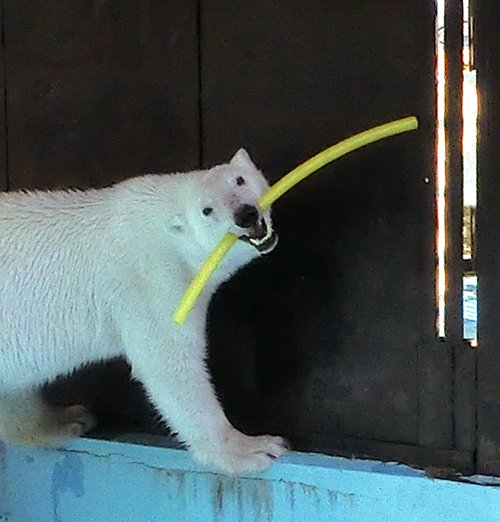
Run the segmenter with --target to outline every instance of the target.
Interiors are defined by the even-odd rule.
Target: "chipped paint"
[[[64,522],[60,517],[59,508],[61,497],[68,492],[77,497],[83,496],[85,492],[83,478],[83,466],[80,456],[71,453],[63,456],[54,466],[52,476],[51,494],[53,509],[53,516],[54,522]]]
[[[25,459],[25,462],[29,465],[34,464],[35,462],[35,458],[31,455],[27,455]]]

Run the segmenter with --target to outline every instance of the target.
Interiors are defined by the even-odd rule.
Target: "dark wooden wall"
[[[167,1],[142,2],[114,0],[61,3],[56,0],[45,0],[38,2],[5,0],[4,5],[4,55],[8,85],[7,106],[9,145],[9,184],[11,188],[103,185],[145,171],[192,168],[199,163],[198,57],[197,2]]]
[[[500,5],[482,0],[476,0],[477,33],[482,37],[477,39],[476,55],[479,81],[481,86],[479,103],[480,111],[479,155],[478,248],[478,268],[480,280],[480,330],[481,348],[478,355],[478,470],[483,473],[500,474],[500,333],[499,327],[500,293],[499,261],[500,257],[500,210],[498,202],[500,191],[500,177],[498,169],[500,162],[500,91],[498,87],[500,83],[500,64],[498,60],[498,49],[500,45],[500,34],[498,30],[500,22]]]
[[[420,115],[421,132],[372,147],[334,164],[276,205],[275,218],[281,234],[280,248],[266,262],[246,270],[216,299],[212,335],[215,366],[230,411],[238,421],[255,418],[252,428],[288,428],[293,439],[308,446],[314,433],[320,446],[344,447],[347,438],[416,444],[419,436],[420,367],[417,350],[434,339],[433,248],[433,185],[424,183],[424,177],[433,178],[433,8],[412,2],[346,2],[260,2],[229,8],[220,1],[203,2],[202,63],[203,152],[206,162],[218,161],[243,142],[273,179],[341,137],[405,114]],[[225,375],[226,361],[239,370]]]
[[[227,160],[237,148],[244,145],[272,181],[313,154],[344,137],[383,122],[411,114],[420,117],[420,131],[376,144],[330,165],[275,205],[275,220],[282,239],[276,252],[241,273],[216,296],[210,312],[210,364],[225,407],[235,424],[249,431],[272,430],[289,436],[297,448],[335,453],[358,454],[472,471],[475,463],[475,409],[469,397],[475,393],[475,376],[460,340],[437,341],[435,329],[434,146],[435,142],[434,1],[288,0],[243,2],[156,0],[144,2],[109,0],[63,4],[53,1],[3,0],[3,81],[5,104],[0,103],[0,159],[3,187],[102,186],[140,172],[180,170]],[[121,361],[87,369],[47,390],[50,400],[84,401],[94,407],[104,424],[158,432],[139,384],[129,383],[127,366]]]

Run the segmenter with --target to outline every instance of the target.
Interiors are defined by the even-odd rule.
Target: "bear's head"
[[[240,238],[238,249],[244,249],[250,257],[270,252],[277,245],[278,237],[273,229],[270,210],[261,209],[258,202],[259,198],[267,191],[269,184],[261,172],[254,164],[245,150],[241,148],[229,162],[195,174],[190,189],[185,218],[189,236],[209,253],[227,232],[232,232]]]

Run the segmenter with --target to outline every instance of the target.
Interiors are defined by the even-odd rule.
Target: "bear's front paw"
[[[287,453],[289,449],[288,445],[285,439],[281,437],[268,435],[254,436],[248,436],[233,429],[217,449],[212,447],[200,448],[196,449],[192,448],[195,459],[202,464],[207,465],[212,465],[229,474],[244,474],[263,470],[267,468],[271,465],[273,460]]]

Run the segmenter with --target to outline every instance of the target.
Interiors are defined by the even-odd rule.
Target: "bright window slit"
[[[462,104],[463,126],[462,146],[463,160],[463,214],[462,255],[464,264],[463,283],[463,338],[470,341],[471,346],[477,346],[477,329],[478,307],[477,291],[478,279],[475,269],[475,224],[477,193],[477,94],[476,71],[474,67],[471,14],[469,0],[463,0],[463,93]],[[437,218],[436,246],[437,260],[436,289],[437,315],[437,335],[441,338],[447,337],[446,310],[447,291],[446,256],[447,241],[446,230],[447,148],[445,103],[446,71],[445,32],[445,0],[436,0],[436,34],[437,128],[436,165],[436,196]]]
[[[464,261],[463,294],[463,337],[471,342],[471,346],[477,346],[477,330],[478,308],[477,290],[478,278],[475,269],[475,223],[477,199],[477,120],[478,112],[476,71],[474,67],[472,29],[469,0],[463,0],[463,37],[464,41],[463,58],[463,138],[462,142],[463,154],[463,241],[462,255]]]

